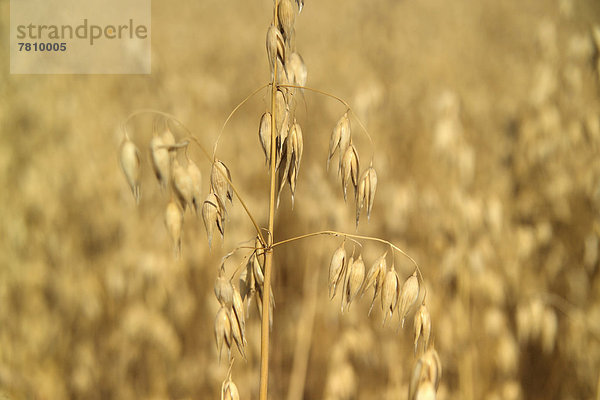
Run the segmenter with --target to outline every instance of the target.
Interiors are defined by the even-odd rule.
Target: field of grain
[[[308,85],[345,98],[372,135],[379,182],[370,222],[363,217],[357,233],[391,240],[418,261],[425,278],[433,341],[444,367],[437,400],[600,399],[600,3],[596,0],[370,0],[307,1],[296,22],[297,46],[308,68]],[[167,197],[153,178],[147,145],[152,135],[152,116],[140,115],[129,126],[130,134],[142,151],[142,198],[137,207],[119,165],[120,124],[135,110],[152,108],[175,115],[210,149],[228,115],[245,96],[270,80],[264,37],[272,17],[272,1],[156,0],[152,2],[152,75],[10,75],[8,60],[9,0],[0,1],[0,111],[0,399],[218,399],[229,362],[218,360],[212,326],[219,306],[212,289],[223,256],[240,243],[254,239],[255,231],[236,199],[227,217],[225,239],[216,238],[209,252],[202,218],[185,213],[181,259],[175,259],[163,218]],[[397,315],[383,327],[380,307],[368,317],[369,295],[341,314],[339,298],[328,300],[327,275],[331,256],[341,242],[340,238],[318,237],[279,247],[275,253],[273,287],[276,304],[271,347],[270,399],[406,399],[414,357],[412,312],[402,330]],[[276,240],[325,229],[355,233],[353,202],[345,204],[335,169],[326,170],[329,134],[345,108],[334,100],[306,91],[296,113],[304,133],[304,153],[293,210],[287,188],[282,194],[275,227]],[[266,88],[241,107],[226,127],[216,155],[230,167],[233,181],[260,225],[267,226],[269,175],[257,136],[260,116],[270,104]],[[261,323],[253,306],[247,320],[246,362],[234,351],[233,377],[243,399],[257,399]],[[352,124],[362,163],[370,161],[370,144],[356,122]],[[196,146],[189,152],[202,171],[206,196],[210,164]],[[387,249],[370,242],[360,250],[368,266]],[[414,271],[408,259],[394,258],[402,281]],[[240,251],[225,264],[230,275],[247,255]]]

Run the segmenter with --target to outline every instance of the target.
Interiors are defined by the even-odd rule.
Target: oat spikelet
[[[369,183],[368,176],[365,172],[360,179],[356,193],[356,227],[358,228],[360,218],[360,214],[367,200],[367,193],[369,190]]]
[[[271,24],[267,31],[266,40],[266,46],[269,63],[271,71],[271,80],[273,77],[273,72],[276,65],[277,60],[281,61],[285,60],[285,44],[284,39],[280,31],[272,24]]]
[[[254,275],[253,270],[253,260],[249,259],[247,263],[245,268],[241,271],[239,278],[239,289],[242,301],[247,300],[247,309],[246,313],[248,313],[251,301],[256,291],[256,284]]]
[[[361,255],[359,255],[358,259],[353,262],[351,266],[349,264],[348,271],[348,282],[346,288],[346,304],[348,310],[351,303],[357,295],[361,290],[365,276],[365,266]]]
[[[339,167],[341,168],[342,159],[345,152],[350,143],[350,123],[347,112],[337,121],[330,138],[330,143],[327,164],[327,169],[329,169],[329,164],[331,159],[339,148]]]
[[[307,81],[307,68],[301,56],[298,53],[294,52],[289,55],[286,65],[287,76],[291,83],[297,86],[305,86]]]
[[[202,214],[204,223],[208,238],[209,248],[211,248],[215,225],[223,238],[224,232],[224,208],[221,201],[214,193],[210,193],[207,198],[203,203],[202,208]]]
[[[404,283],[402,287],[402,293],[400,298],[399,311],[399,315],[401,322],[402,328],[404,325],[404,321],[410,310],[417,300],[419,293],[419,285],[416,270]]]
[[[367,178],[369,183],[369,187],[368,196],[366,196],[367,204],[367,216],[369,220],[374,200],[375,194],[377,187],[377,174],[374,168],[371,165],[367,171]]]
[[[220,362],[223,343],[227,346],[228,353],[230,353],[231,341],[231,323],[229,317],[229,313],[225,307],[221,307],[216,315],[214,327],[214,331],[217,349],[219,354],[219,362]]]
[[[440,382],[442,374],[442,367],[438,352],[433,348],[431,348],[422,355],[414,366],[409,384],[409,400],[426,399],[431,398],[431,389],[433,389],[434,398]]]
[[[349,259],[346,267],[343,272],[344,272],[344,274],[342,278],[343,280],[342,294],[341,303],[341,311],[343,314],[344,308],[349,302],[348,291],[349,279],[350,275],[349,272],[352,268],[353,265],[355,261],[353,254]]]
[[[231,283],[225,276],[225,270],[223,264],[219,270],[218,276],[215,282],[214,290],[216,298],[223,307],[231,307],[233,300],[233,287]]]
[[[192,160],[188,160],[187,173],[190,178],[192,182],[192,198],[192,204],[197,215],[202,203],[201,191],[202,181],[202,175],[200,170],[196,164]]]
[[[396,272],[393,267],[386,272],[381,292],[381,297],[382,309],[384,313],[384,318],[383,322],[384,324],[388,316],[391,317],[395,308],[396,308],[400,294],[400,285],[399,278]]]
[[[415,337],[414,341],[415,349],[415,355],[418,347],[418,342],[421,337],[423,338],[423,349],[426,350],[428,346],[431,332],[431,318],[428,310],[424,302],[415,314],[414,323]]]
[[[165,224],[166,226],[174,246],[175,256],[178,257],[181,255],[181,239],[183,220],[183,213],[182,211],[175,201],[171,200],[168,204],[165,213]]]
[[[298,8],[298,13],[302,13],[301,12],[304,6],[304,0],[295,0],[297,4]]]
[[[260,121],[259,130],[259,140],[264,153],[265,154],[266,164],[270,166],[271,141],[271,116],[270,112],[265,112],[262,116]]]
[[[168,149],[160,136],[154,136],[151,140],[150,145],[151,159],[156,178],[163,189],[166,189],[170,180],[171,166],[171,158]]]
[[[358,183],[359,161],[358,154],[355,147],[351,145],[347,148],[343,158],[341,168],[341,176],[343,193],[345,202],[347,199],[347,187],[349,182],[351,181],[354,188],[355,194],[356,192]]]
[[[176,194],[182,208],[185,212],[186,206],[193,207],[194,183],[188,172],[187,168],[185,168],[175,159],[172,164],[172,183],[175,194]]]
[[[334,298],[339,284],[345,274],[344,273],[346,258],[346,253],[343,242],[337,250],[334,253],[331,260],[329,270],[329,295],[330,299]]]
[[[140,186],[140,176],[141,172],[140,153],[135,144],[131,141],[126,134],[120,147],[120,161],[121,167],[137,204],[139,204],[141,195]]]
[[[371,287],[373,287],[373,296],[368,314],[369,316],[370,314],[378,294],[380,294],[383,284],[387,269],[387,264],[386,260],[387,252],[386,252],[376,260],[368,271],[362,291],[362,295]]]
[[[246,343],[245,332],[245,316],[243,306],[243,301],[240,292],[234,286],[232,297],[232,309],[236,320],[240,328],[241,337],[242,339],[242,343],[244,344]]]
[[[358,227],[361,211],[365,206],[367,209],[367,216],[369,220],[377,185],[377,175],[373,167],[371,166],[361,175],[356,192],[356,226]]]
[[[231,337],[235,343],[238,350],[244,359],[246,359],[244,348],[244,341],[240,325],[237,319],[233,310],[231,309],[229,312],[229,317],[231,328]]]
[[[281,150],[284,141],[287,136],[287,127],[288,119],[287,115],[289,111],[288,108],[287,102],[283,93],[281,90],[277,90],[276,94],[275,115],[276,125],[278,137],[281,137],[278,144]],[[282,132],[282,128],[285,124],[285,132]]]
[[[226,383],[225,382],[222,388],[221,400],[239,400],[240,398],[238,389],[234,382],[232,381],[230,377],[229,377]]]
[[[280,0],[278,7],[278,20],[282,30],[285,40],[289,44],[290,40],[293,35],[296,15],[296,11],[295,8],[290,0]]]
[[[299,169],[303,151],[303,139],[301,127],[295,120],[292,126],[291,125],[289,136],[289,149],[288,154],[290,161],[290,166],[287,177],[290,186],[292,205],[293,209],[296,185]]]
[[[228,168],[221,160],[215,159],[212,167],[211,174],[211,191],[216,194],[221,201],[224,206],[227,199],[232,204],[233,194],[233,190],[231,186],[227,180],[231,181],[231,174]]]

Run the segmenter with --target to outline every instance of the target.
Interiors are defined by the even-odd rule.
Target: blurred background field
[[[424,0],[308,1],[297,21],[297,46],[308,68],[308,85],[333,93],[349,101],[374,138],[379,184],[371,221],[362,220],[358,233],[391,239],[419,262],[425,276],[435,344],[445,368],[437,399],[599,399],[600,381],[600,2],[593,0]],[[0,267],[0,399],[217,399],[228,364],[217,362],[212,326],[218,306],[212,290],[221,257],[238,244],[253,237],[253,229],[236,200],[229,216],[225,239],[209,252],[201,220],[188,212],[185,217],[182,260],[175,260],[162,217],[167,199],[153,179],[147,153],[153,118],[141,115],[129,126],[133,139],[143,151],[142,203],[137,208],[118,165],[119,125],[135,109],[153,108],[176,115],[210,148],[229,113],[244,97],[270,79],[264,40],[271,16],[271,1],[152,1],[152,74],[148,76],[55,75],[49,76],[9,75],[8,58],[9,0],[0,0],[0,55]],[[271,365],[271,397],[275,399],[406,399],[411,368],[414,364],[412,322],[400,330],[397,318],[382,328],[379,308],[369,318],[367,297],[341,315],[338,298],[330,302],[327,297],[328,260],[341,240],[320,238],[282,247],[275,257],[274,288],[276,304]],[[286,188],[277,216],[277,240],[322,228],[354,232],[354,205],[345,205],[336,175],[325,170],[330,130],[345,109],[334,101],[306,92],[297,113],[304,132],[305,152],[293,212]],[[269,100],[262,91],[236,113],[225,131],[217,155],[229,165],[233,179],[261,224],[266,225],[268,178],[257,134],[259,119]],[[248,321],[248,362],[237,356],[232,375],[244,399],[256,399],[258,394],[259,322],[253,308]],[[363,165],[370,160],[370,147],[354,121],[354,133]],[[289,384],[303,374],[293,361],[308,353],[308,369],[304,385]],[[370,243],[362,251],[368,265],[386,249]],[[203,172],[207,194],[209,165],[196,149],[191,153]],[[395,258],[402,280],[413,272],[409,262]],[[240,256],[226,266],[230,274],[242,260]]]

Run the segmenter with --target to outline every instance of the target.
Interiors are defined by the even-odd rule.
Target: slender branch
[[[267,83],[254,91],[241,101],[231,112],[225,121],[217,138],[214,145],[213,152],[213,158],[215,158],[219,142],[223,134],[225,128],[229,121],[241,106],[242,106],[251,98],[259,92],[270,85],[270,83]]]
[[[392,243],[384,239],[374,237],[357,235],[334,231],[328,230],[322,231],[314,232],[287,239],[277,242],[272,244],[271,247],[274,247],[293,242],[299,240],[312,237],[323,235],[339,236],[343,237],[352,238],[360,240],[367,240],[379,242],[390,246],[394,250],[398,252],[407,258],[413,263],[417,270],[420,278],[423,283],[424,281],[423,276],[419,266],[413,258],[404,251]]]

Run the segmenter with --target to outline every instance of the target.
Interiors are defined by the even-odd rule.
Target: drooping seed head
[[[301,127],[298,122],[294,118],[294,122],[291,129],[294,133],[294,157],[298,170],[302,159],[304,143],[303,145],[303,135]]]
[[[229,310],[229,317],[231,328],[231,337],[235,343],[238,350],[244,359],[246,359],[244,348],[244,339],[241,331],[241,327],[238,320],[237,320],[233,310]]]
[[[165,213],[165,223],[166,227],[174,246],[175,256],[179,257],[181,253],[181,239],[183,220],[183,213],[181,209],[175,201],[171,200],[168,204]]]
[[[233,197],[233,190],[229,182],[231,179],[231,174],[228,168],[221,160],[215,159],[211,171],[211,189],[218,197],[224,205],[227,199],[231,204]]]
[[[341,169],[342,160],[347,148],[350,143],[350,123],[347,112],[337,121],[337,122],[331,134],[327,164],[327,169],[329,168],[329,164],[331,159],[339,148],[339,169]]]
[[[223,238],[224,232],[224,213],[222,204],[219,198],[214,193],[210,193],[202,205],[202,214],[204,223],[208,238],[209,248],[211,247],[215,225]]]
[[[351,144],[351,126],[347,111],[340,119],[338,122],[340,131],[339,151],[340,169],[341,165],[342,159],[348,148]]]
[[[364,281],[365,275],[365,266],[361,255],[359,255],[358,259],[354,260],[351,265],[349,263],[348,272],[348,282],[346,288],[346,305],[349,310],[349,308],[351,303],[359,292],[360,292]]]
[[[235,384],[230,378],[224,386],[223,385],[222,400],[239,400],[240,398],[237,386]]]
[[[120,161],[121,167],[137,204],[139,204],[141,195],[140,186],[140,176],[141,172],[140,153],[135,144],[131,141],[126,134],[120,147]]]
[[[344,269],[342,278],[343,282],[342,283],[341,306],[341,311],[343,314],[344,308],[344,307],[349,303],[347,290],[349,278],[349,271],[352,267],[352,266],[355,261],[353,256],[352,254],[348,260],[347,266]]]
[[[370,215],[372,208],[377,187],[377,175],[375,170],[371,165],[367,171],[367,175],[369,183],[369,187],[367,207],[367,213],[368,219],[370,219]]]
[[[239,281],[240,293],[242,300],[248,299],[247,306],[250,306],[251,299],[254,294],[256,290],[256,285],[253,270],[253,261],[249,258],[245,268],[241,272],[239,277]]]
[[[295,22],[296,14],[296,10],[291,1],[292,0],[280,0],[278,7],[278,20],[282,29],[286,42],[288,42],[293,34]]]
[[[231,322],[229,318],[229,313],[225,307],[221,307],[217,313],[215,320],[214,331],[217,349],[219,353],[219,361],[220,361],[223,344],[225,344],[229,353],[231,345]]]
[[[437,351],[433,348],[431,348],[422,355],[414,366],[409,384],[409,400],[426,399],[431,399],[432,393],[433,390],[433,399],[435,399],[435,392],[438,388],[442,373],[442,366]]]
[[[277,90],[276,94],[275,111],[275,119],[277,131],[277,135],[280,139],[279,143],[280,151],[287,136],[288,130],[289,118],[287,115],[289,111],[287,103],[284,95],[281,90]]]
[[[335,296],[337,288],[344,275],[344,271],[346,258],[346,253],[343,242],[337,250],[334,253],[331,260],[329,270],[329,296],[332,300]]]
[[[417,351],[418,343],[421,336],[423,339],[423,349],[426,350],[428,346],[431,332],[431,318],[428,310],[425,304],[423,303],[418,310],[415,315],[414,322],[414,329],[415,337],[414,341],[415,349],[415,355]]]
[[[191,178],[192,184],[192,204],[197,215],[202,203],[201,191],[202,177],[201,171],[198,167],[192,160],[188,160],[187,171],[188,176]]]
[[[347,198],[347,184],[351,181],[356,193],[358,183],[359,161],[357,152],[354,146],[350,145],[347,149],[343,157],[341,168],[341,175],[343,192],[344,196],[345,202]]]
[[[245,316],[243,306],[243,301],[240,292],[234,287],[232,298],[232,309],[236,320],[239,325],[241,334],[242,341],[245,345],[246,342],[245,335]]]
[[[175,192],[183,210],[185,211],[186,206],[193,207],[194,182],[188,172],[187,168],[185,168],[175,159],[172,164],[172,181],[174,192]]]
[[[288,74],[288,78],[291,82],[293,84],[297,86],[305,86],[307,81],[307,69],[305,64],[302,58],[298,53],[295,52],[290,54],[286,64],[286,69]]]
[[[278,208],[281,193],[285,185],[288,180],[290,168],[292,164],[294,156],[293,153],[293,144],[290,136],[288,135],[287,139],[283,143],[283,149],[284,155],[280,162],[283,162],[284,168],[279,168],[278,173],[278,185],[279,189],[277,195],[277,206]],[[285,126],[283,130],[285,131]]]
[[[383,286],[383,282],[386,274],[387,269],[387,265],[386,258],[387,252],[386,252],[376,260],[371,267],[368,272],[365,281],[362,292],[363,295],[369,288],[373,287],[373,296],[369,311],[369,316],[370,314],[377,296],[380,292]]]
[[[359,181],[358,187],[356,193],[356,227],[358,227],[359,222],[360,218],[360,214],[367,201],[368,197],[369,185],[368,176],[365,172]]]
[[[419,293],[419,285],[417,277],[416,270],[404,283],[402,287],[402,293],[400,298],[399,307],[399,316],[401,319],[402,328],[404,325],[405,318],[416,301],[418,297]]]
[[[220,304],[225,307],[231,307],[233,300],[233,295],[234,289],[231,283],[225,276],[224,270],[224,266],[221,266],[218,277],[216,278],[214,289],[215,295]]]
[[[170,180],[171,168],[171,158],[169,152],[160,136],[154,136],[151,140],[150,145],[151,159],[156,178],[163,189],[167,188],[167,186]]]
[[[271,142],[271,116],[270,112],[265,112],[262,116],[260,121],[259,132],[259,138],[263,151],[265,155],[266,162],[270,167]]]
[[[388,316],[391,317],[395,308],[396,308],[400,294],[400,285],[399,278],[395,270],[392,268],[386,272],[381,292],[381,297],[382,309],[384,313],[384,324]]]
[[[284,39],[278,28],[271,24],[267,31],[266,40],[266,46],[268,58],[269,63],[271,71],[271,80],[272,78],[274,69],[276,65],[277,59],[281,61],[285,60],[285,44]]]

